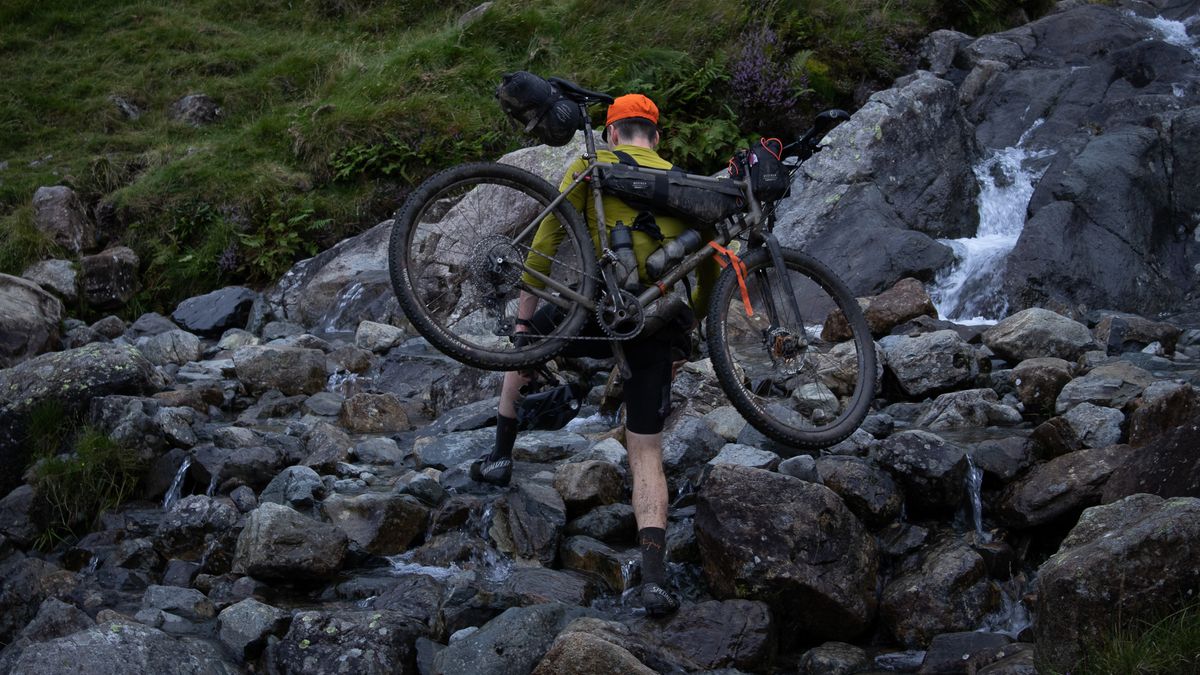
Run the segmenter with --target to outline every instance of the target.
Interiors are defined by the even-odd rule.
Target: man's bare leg
[[[473,480],[500,485],[507,485],[511,479],[512,467],[512,452],[517,433],[516,404],[521,388],[532,379],[520,371],[505,372],[498,408],[495,445],[490,453],[472,464],[470,475]]]
[[[639,434],[626,430],[626,439],[633,486],[632,504],[638,526],[638,537],[642,558],[642,601],[648,614],[655,616],[670,614],[678,608],[678,600],[666,590],[665,560],[665,530],[667,521],[668,491],[662,464],[662,434]]]

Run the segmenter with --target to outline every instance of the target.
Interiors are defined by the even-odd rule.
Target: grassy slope
[[[144,291],[129,312],[164,308],[189,295],[232,282],[268,283],[294,260],[387,217],[411,185],[437,169],[467,159],[489,158],[529,142],[511,129],[491,97],[501,73],[518,69],[566,76],[592,88],[613,91],[641,90],[655,97],[664,109],[667,152],[689,167],[712,168],[734,143],[758,130],[794,130],[811,110],[834,104],[847,105],[861,83],[883,83],[900,71],[907,50],[925,33],[950,21],[994,25],[1002,14],[993,0],[798,0],[793,2],[533,0],[500,0],[478,21],[460,29],[455,21],[478,0],[191,0],[6,0],[0,7],[0,158],[8,167],[0,172],[0,272],[18,273],[30,262],[56,253],[32,227],[31,195],[40,185],[71,184],[94,209],[101,228],[142,255]],[[747,60],[741,51],[764,24],[778,37],[765,54],[800,102],[790,108],[746,104],[730,74]],[[213,126],[197,129],[169,120],[170,103],[193,92],[205,92],[220,102],[226,116]],[[109,99],[115,95],[133,102],[145,112],[137,121],[125,119]]]

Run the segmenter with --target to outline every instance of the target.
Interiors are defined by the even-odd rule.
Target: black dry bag
[[[545,144],[553,146],[565,146],[584,125],[583,113],[578,104],[564,97],[557,86],[538,76],[526,71],[520,71],[504,75],[495,95],[505,113],[522,125],[524,131],[533,135]]]
[[[751,147],[747,155],[747,162],[749,166],[749,176],[754,195],[759,202],[774,202],[786,196],[790,188],[790,174],[782,159],[783,144],[778,138],[762,138],[759,143]],[[741,179],[741,167],[737,161],[731,161],[729,167],[731,177]]]

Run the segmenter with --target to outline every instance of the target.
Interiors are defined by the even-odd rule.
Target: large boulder
[[[69,672],[84,675],[121,675],[127,673],[161,673],[175,675],[233,675],[242,671],[235,664],[227,660],[218,646],[201,640],[178,640],[155,628],[131,621],[110,620],[70,635],[26,647],[12,671],[32,675],[61,675]]]
[[[290,624],[291,616],[283,610],[263,603],[253,598],[247,598],[223,609],[218,617],[219,635],[220,641],[235,654],[240,661],[252,660],[261,652],[270,636],[279,634]]]
[[[533,675],[581,675],[585,672],[609,675],[654,675],[655,671],[646,666],[624,647],[587,632],[563,630],[556,639],[533,671]]]
[[[384,610],[307,611],[294,614],[287,634],[270,649],[267,658],[272,672],[329,675],[352,673],[367,675],[388,675],[416,673],[416,639],[428,633],[421,624],[400,612]]]
[[[1056,554],[1038,569],[1038,589],[1037,654],[1041,665],[1060,670],[1071,668],[1098,634],[1106,634],[1118,620],[1127,628],[1161,618],[1193,601],[1200,579],[1200,500],[1193,498],[1166,499],[1138,493],[1111,504],[1087,509]]]
[[[331,579],[341,568],[348,546],[348,537],[335,526],[313,520],[285,506],[267,502],[251,513],[237,542],[237,549],[234,561],[234,571],[264,579],[301,580]]]
[[[66,414],[80,415],[84,413],[93,398],[114,394],[149,394],[161,387],[162,382],[153,365],[133,347],[104,343],[94,343],[72,350],[47,354],[0,371],[0,492],[6,493],[18,484],[26,462],[25,430],[29,413],[42,404],[58,404]]]
[[[895,88],[874,94],[851,120],[830,132],[825,150],[802,165],[789,198],[780,203],[777,233],[782,243],[803,249],[830,264],[856,295],[880,293],[902,278],[932,279],[934,272],[954,259],[951,249],[934,238],[972,236],[979,218],[973,203],[979,189],[970,167],[976,147],[958,107],[958,95],[954,85],[925,71],[899,81]],[[928,161],[910,161],[915,156]]]
[[[875,591],[878,562],[875,542],[837,495],[825,487],[772,472],[731,465],[716,465],[711,469],[698,496],[695,529],[706,579],[716,597],[761,600],[769,605],[775,618],[782,623],[781,634],[796,638],[849,638],[862,632],[874,618],[876,599]]]
[[[965,342],[954,330],[941,330],[913,337],[905,336],[889,336],[880,340],[880,344],[885,353],[886,366],[905,396],[922,397],[954,389],[973,381],[979,375],[979,360],[974,347]]]
[[[329,519],[355,543],[367,552],[380,555],[393,555],[403,552],[412,541],[424,533],[429,516],[429,509],[412,496],[397,494],[366,493],[358,496],[334,495],[324,501],[323,506]]]
[[[1146,445],[1163,434],[1189,421],[1200,411],[1200,394],[1192,385],[1181,382],[1169,382],[1159,381],[1151,384],[1144,389],[1129,417],[1128,433],[1130,444],[1136,447]]]
[[[938,396],[928,411],[918,418],[916,425],[936,431],[945,429],[1013,425],[1021,423],[1022,419],[1020,412],[1010,406],[1002,404],[994,390],[985,388],[951,392]]]
[[[55,348],[59,340],[63,309],[62,303],[35,283],[18,277],[0,274],[0,368],[7,368],[27,359]]]
[[[822,484],[834,491],[863,523],[871,527],[881,527],[893,521],[899,515],[904,502],[904,496],[889,474],[866,460],[850,456],[827,456],[816,459],[816,470]]]
[[[60,186],[38,187],[33,196],[34,226],[57,245],[74,254],[95,246],[95,231],[83,205],[70,187]]]
[[[261,346],[247,346],[234,351],[233,360],[238,379],[253,395],[272,389],[278,390],[286,395],[313,394],[325,388],[327,377],[325,354],[320,350],[295,347]]]
[[[74,263],[68,260],[52,259],[35,262],[22,272],[21,277],[37,284],[43,289],[56,295],[68,303],[74,302],[78,298],[79,284],[79,275]]]
[[[994,609],[999,600],[998,588],[989,580],[984,559],[970,547],[957,542],[946,542],[926,552],[920,565],[897,576],[884,589],[880,604],[880,619],[890,634],[903,644],[910,647],[925,647],[940,633],[971,630],[979,626],[986,615]]]
[[[1059,414],[1065,413],[1081,403],[1090,403],[1095,405],[1119,409],[1132,401],[1155,381],[1154,376],[1148,372],[1126,361],[1119,361],[1098,366],[1085,375],[1072,380],[1063,387],[1055,401],[1055,411]]]
[[[7,644],[36,615],[39,606],[46,598],[51,596],[54,586],[53,578],[59,570],[55,565],[16,552],[0,559],[0,641]]]
[[[1072,369],[1070,364],[1061,358],[1034,358],[1021,361],[1013,370],[1012,376],[1018,397],[1024,406],[1025,412],[1033,414],[1045,414],[1054,412],[1054,404],[1061,390],[1072,379]]]
[[[966,497],[965,482],[968,469],[968,460],[964,450],[929,432],[916,430],[896,433],[871,448],[870,457],[875,463],[891,473],[903,489],[909,507],[915,514],[944,513],[953,512],[962,506]]]
[[[83,257],[80,262],[82,294],[88,305],[95,309],[106,310],[119,309],[129,302],[140,288],[138,277],[139,258],[132,249],[122,246],[115,246],[97,254]]]
[[[927,316],[937,320],[938,312],[920,280],[906,277],[879,295],[859,299],[859,303],[862,308],[872,335],[879,337],[886,335],[895,327],[922,316]],[[825,322],[822,329],[822,339],[834,341],[848,340],[851,336],[848,324],[840,310],[836,310]]]
[[[744,600],[725,600],[686,604],[666,620],[639,619],[629,623],[634,632],[647,638],[689,671],[713,670],[728,668],[749,671],[761,669],[773,660],[777,641],[776,628],[770,608],[763,602]]]
[[[1081,450],[1065,454],[1040,465],[1007,487],[1001,498],[998,516],[1005,523],[1015,527],[1028,527],[1050,522],[1062,517],[1070,517],[1084,508],[1099,503],[1105,483],[1116,469],[1131,458],[1133,451],[1129,446],[1117,445],[1107,447]]]
[[[1102,498],[1103,502],[1110,502],[1135,493],[1147,493],[1165,497],[1200,497],[1200,415],[1193,413],[1192,417],[1185,423],[1154,439],[1136,451],[1136,461],[1126,462],[1113,471],[1104,487]]]
[[[1046,309],[1030,308],[1007,317],[984,332],[983,337],[984,344],[999,356],[1015,363],[1034,358],[1059,358],[1072,361],[1094,345],[1092,334],[1085,325]]]
[[[434,658],[435,672],[450,673],[472,673],[478,675],[504,675],[531,672],[550,648],[559,632],[575,618],[595,614],[589,610],[568,607],[557,602],[522,608],[510,608],[465,638],[452,642]]]
[[[500,549],[518,558],[533,561],[548,566],[555,560],[566,522],[566,506],[558,492],[553,487],[528,481],[518,481],[516,489],[497,500],[494,507],[492,524],[489,533]]]
[[[172,330],[157,335],[140,338],[137,345],[147,359],[156,365],[162,365],[173,364],[182,365],[192,361],[197,361],[202,357],[203,347],[198,337],[192,333],[182,330]]]
[[[171,317],[177,324],[189,331],[208,337],[218,337],[226,330],[232,328],[245,328],[251,308],[259,294],[244,287],[227,287],[202,295],[186,299],[177,306]]]

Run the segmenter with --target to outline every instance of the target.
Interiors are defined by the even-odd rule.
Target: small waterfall
[[[344,332],[348,330],[339,327],[340,322],[345,318],[345,314],[348,308],[362,296],[365,286],[360,282],[354,282],[341,290],[337,295],[334,306],[328,310],[318,323],[318,329],[321,333],[328,334]],[[349,332],[353,332],[352,328]]]
[[[1188,34],[1188,27],[1197,21],[1197,17],[1190,17],[1183,21],[1170,20],[1160,16],[1151,18],[1139,16],[1132,11],[1125,11],[1126,15],[1147,25],[1157,33],[1162,41],[1187,49],[1192,54],[1194,59],[1200,60],[1200,40]]]
[[[968,462],[968,470],[966,480],[970,509],[977,541],[981,543],[988,543],[992,537],[984,531],[982,524],[982,510],[981,491],[983,472],[973,461],[969,453],[965,455]]]
[[[218,473],[214,472],[211,476],[209,484],[206,490],[205,494],[210,497],[214,496],[216,492],[218,481]]]
[[[162,506],[163,510],[169,510],[173,504],[177,502],[181,496],[182,487],[186,474],[192,463],[192,459],[190,455],[184,457],[184,459],[176,473],[170,486],[163,499]]]
[[[329,376],[326,387],[327,391],[338,394],[348,398],[361,390],[358,373],[339,370]]]
[[[981,188],[979,199],[979,226],[975,237],[940,241],[954,249],[956,264],[939,274],[931,294],[940,316],[959,322],[980,323],[998,320],[1007,313],[1007,304],[1001,285],[1005,258],[1016,244],[1024,225],[1027,207],[1037,182],[1045,170],[1047,162],[1037,162],[1054,154],[1049,150],[1030,150],[1023,147],[1028,138],[1045,120],[1038,119],[1023,134],[1015,146],[995,151],[976,166],[974,172]]]
[[[983,623],[977,630],[985,632],[1001,633],[1015,639],[1033,623],[1032,615],[1022,600],[1026,592],[1035,584],[1036,574],[1028,577],[1023,572],[1000,584],[1001,605],[996,611],[984,618]]]
[[[89,560],[86,566],[81,572],[85,575],[91,575],[96,573],[101,559],[97,555],[92,555]]]

